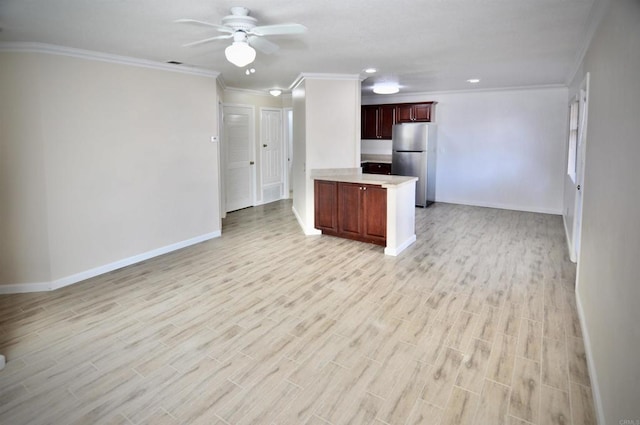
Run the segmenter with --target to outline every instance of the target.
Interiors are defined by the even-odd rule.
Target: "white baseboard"
[[[50,291],[57,289],[115,270],[137,263],[211,239],[221,236],[221,230],[212,232],[162,247],[114,262],[78,273],[48,282],[16,284],[0,285],[0,294],[5,294],[35,292]]]
[[[306,227],[305,223],[304,222],[297,211],[294,206],[292,206],[292,210],[295,217],[306,236],[319,235],[323,234],[320,230],[313,228],[310,229]]]
[[[576,263],[577,261],[576,254],[575,254],[573,245],[570,236],[567,225],[566,217],[563,213],[563,222],[565,233],[566,240],[569,253],[569,255],[571,262]]]
[[[394,248],[390,247],[385,247],[384,252],[385,255],[396,256],[398,255],[408,247],[416,241],[416,235],[414,234],[413,236],[409,238],[399,246]]]
[[[527,207],[518,205],[495,203],[490,203],[462,200],[463,199],[442,198],[444,199],[437,198],[436,202],[448,203],[482,207],[500,209],[548,214],[557,215],[562,215],[562,209],[543,208],[531,207]]]
[[[585,347],[585,351],[591,385],[592,394],[597,421],[598,425],[606,425],[599,387],[596,369],[592,354],[590,337],[585,322],[584,313],[580,299],[576,292],[576,300],[577,310]]]

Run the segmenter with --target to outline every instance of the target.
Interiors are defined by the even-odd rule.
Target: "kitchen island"
[[[387,255],[396,256],[416,240],[415,229],[415,193],[416,177],[356,173],[337,170],[314,170],[313,175],[314,183],[315,227],[325,234],[352,239],[385,246],[384,253]]]

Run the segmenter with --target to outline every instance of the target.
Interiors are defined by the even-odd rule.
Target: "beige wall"
[[[39,100],[40,74],[38,58],[33,55],[0,54],[0,140],[0,284],[29,282],[34,283],[47,282],[50,278],[50,267],[47,220],[45,175],[44,136],[41,122],[42,108]]]
[[[640,3],[636,0],[612,0],[611,5],[589,47],[584,61],[583,72],[590,72],[590,83],[581,250],[578,263],[577,297],[581,307],[592,380],[599,406],[601,424],[616,425],[640,420],[640,364],[638,360],[640,352],[640,280],[638,276],[638,260],[640,254],[640,178],[638,167],[640,156]],[[583,74],[575,77],[581,82]]]
[[[215,78],[43,53],[1,53],[2,64],[16,71],[1,77],[3,118],[6,107],[11,110],[12,119],[2,122],[3,162],[21,164],[8,169],[3,166],[2,187],[2,205],[10,204],[11,222],[2,221],[3,233],[17,235],[17,240],[3,246],[1,284],[16,284],[60,280],[152,251],[215,234],[220,231],[217,145],[209,141],[217,132],[217,91]],[[33,226],[38,236],[23,232]],[[23,250],[27,243],[35,252]],[[16,91],[12,86],[30,88]],[[28,174],[22,164],[29,165]]]

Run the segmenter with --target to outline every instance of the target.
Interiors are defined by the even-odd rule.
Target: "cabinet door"
[[[363,185],[363,192],[362,219],[364,225],[363,232],[363,236],[371,242],[384,245],[386,241],[387,213],[387,196],[386,189],[380,186],[370,185]]]
[[[396,122],[401,123],[412,122],[413,118],[413,105],[409,104],[399,104],[396,108]]]
[[[362,185],[350,183],[338,183],[338,231],[343,236],[357,238],[361,236],[362,232],[362,220],[361,207]]]
[[[338,182],[316,180],[314,185],[315,217],[315,228],[319,229],[328,234],[337,234],[338,230],[337,219],[338,210],[337,205],[338,198],[337,193]]]
[[[413,120],[419,122],[431,122],[431,104],[414,104],[413,107]]]
[[[378,135],[380,139],[386,139],[391,140],[392,136],[392,128],[395,123],[395,105],[381,105],[378,110]]]
[[[378,106],[363,106],[361,110],[361,139],[374,139],[378,138],[377,132],[378,124],[377,125],[378,117]]]

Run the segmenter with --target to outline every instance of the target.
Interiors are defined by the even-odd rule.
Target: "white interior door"
[[[579,260],[581,237],[581,229],[584,186],[585,160],[587,133],[588,103],[589,74],[588,72],[580,87],[579,98],[579,121],[578,134],[576,146],[577,155],[576,168],[576,178],[575,215],[573,233],[573,243],[576,260]]]
[[[284,164],[285,153],[284,149],[282,125],[282,111],[279,109],[261,109],[261,154],[262,186],[262,198],[264,203],[272,202],[284,198],[285,171]]]
[[[224,106],[224,117],[225,165],[225,197],[226,211],[229,212],[254,205],[254,117],[254,107],[236,106]]]

